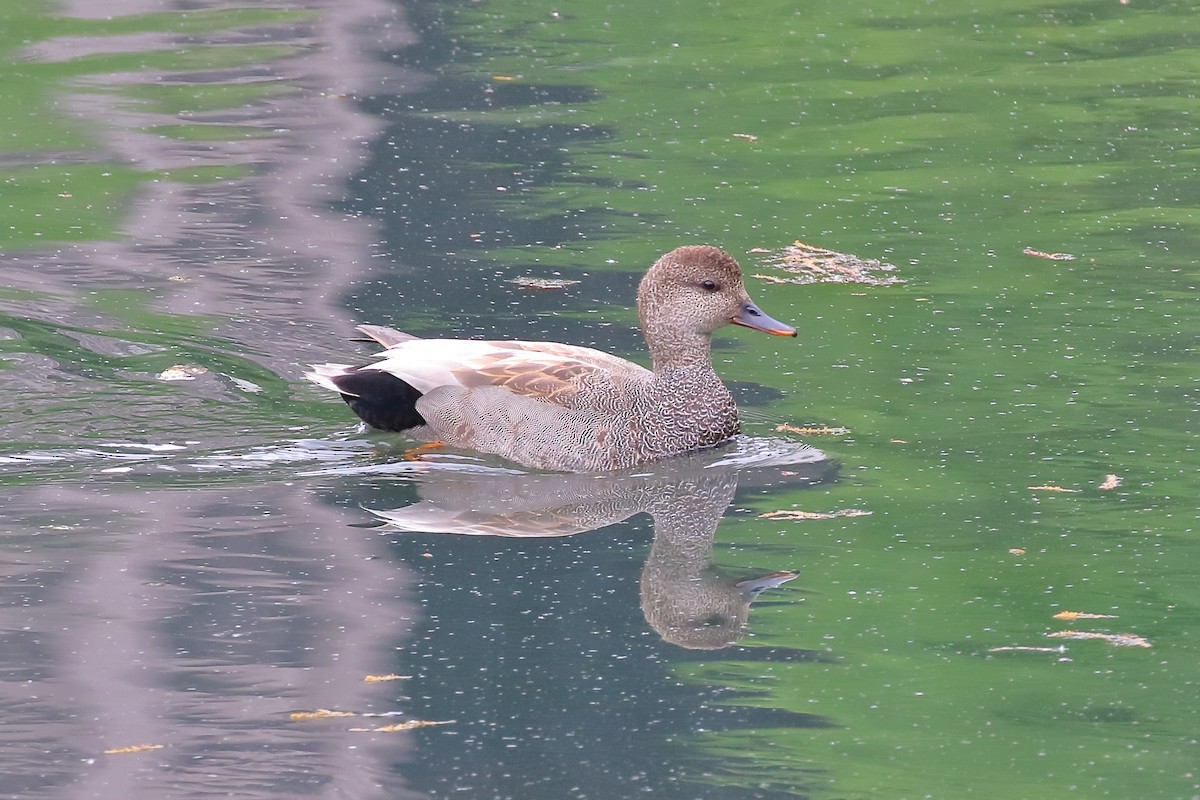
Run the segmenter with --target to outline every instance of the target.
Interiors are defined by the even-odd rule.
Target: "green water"
[[[362,48],[370,62],[425,74],[425,81],[314,88],[302,68],[271,80],[222,80],[222,71],[312,57],[304,39],[275,41],[261,31],[320,18],[320,9],[232,10],[84,21],[4,3],[7,189],[0,213],[11,270],[0,285],[0,356],[23,390],[6,401],[5,484],[20,489],[13,563],[56,564],[46,533],[68,527],[88,555],[143,544],[77,499],[57,506],[39,490],[80,486],[136,504],[194,503],[196,536],[257,533],[260,516],[301,537],[363,521],[357,505],[413,493],[311,471],[347,438],[348,412],[296,382],[302,363],[341,358],[350,321],[397,323],[420,333],[563,338],[636,355],[631,284],[655,255],[686,242],[709,241],[736,253],[747,273],[782,276],[751,249],[778,249],[796,240],[897,264],[899,287],[746,283],[766,312],[799,328],[797,343],[740,332],[720,337],[718,367],[759,412],[783,423],[845,427],[849,434],[809,439],[841,462],[839,478],[820,487],[740,494],[716,534],[716,564],[729,572],[792,568],[800,577],[756,603],[742,647],[713,653],[648,648],[634,598],[646,526],[538,548],[414,539],[372,555],[395,567],[418,611],[380,601],[380,618],[426,620],[380,645],[412,659],[371,669],[419,671],[415,696],[431,718],[446,716],[465,690],[500,719],[523,717],[534,696],[553,723],[492,743],[485,728],[419,737],[402,762],[372,774],[374,786],[424,796],[560,796],[578,776],[621,771],[603,752],[628,736],[629,766],[659,777],[642,784],[663,797],[998,798],[1199,797],[1197,590],[1198,239],[1199,16],[1190,3],[948,3],[555,4],[493,1],[404,7],[421,42]],[[277,117],[232,113],[309,91],[313,118],[356,111],[379,125],[362,160],[313,205],[375,226],[323,249],[270,215],[255,215],[240,235],[222,218],[178,234],[143,273],[52,271],[69,247],[133,242],[133,254],[160,245],[127,209],[166,184],[222,207],[270,160],[224,155],[141,163],[59,106],[63,90],[153,115],[129,129],[202,150],[208,141],[291,140]],[[29,43],[74,35],[95,40],[162,31],[181,36],[240,33],[216,45],[38,61]],[[689,708],[693,694],[713,706],[774,712],[743,725],[648,728],[623,703]],[[188,456],[108,477],[77,437],[96,447],[113,440],[179,443]],[[627,686],[603,694],[609,718],[587,706],[601,670],[586,657],[613,630],[655,671],[609,667]],[[523,592],[554,605],[576,596],[591,639],[528,627]],[[531,694],[486,682],[487,669],[543,654],[548,661]],[[525,273],[582,279],[569,293],[527,295],[505,282]],[[176,363],[204,363],[212,379],[190,390],[151,379]],[[778,509],[870,511],[870,516],[776,522],[756,515]],[[486,655],[473,651],[474,626],[521,630],[537,647],[489,638]],[[322,510],[259,511],[302,490],[322,499]],[[1123,644],[1046,637],[1065,630],[1132,635]],[[225,260],[236,265],[218,291],[189,293]],[[279,574],[320,574],[321,544]],[[565,746],[591,723],[604,732],[582,756]],[[278,712],[323,702],[317,692],[283,694]],[[105,82],[129,71],[204,79]],[[387,464],[391,456],[355,451],[349,462]],[[635,797],[636,779],[595,789]],[[278,791],[311,792],[302,779],[279,782]],[[253,593],[256,580],[243,576],[226,591]],[[751,420],[746,432],[767,436],[775,424]],[[1075,257],[1052,261],[1024,254],[1025,248]],[[1065,610],[1113,617],[1059,621]],[[297,169],[294,187],[326,180]],[[640,761],[689,765],[659,773]],[[564,780],[538,788],[539,769]]]
[[[762,618],[767,641],[836,654],[831,665],[693,664],[679,670],[687,679],[755,691],[754,704],[825,715],[836,727],[693,737],[696,747],[733,761],[723,780],[745,786],[792,783],[830,796],[963,797],[1186,797],[1197,793],[1195,612],[1197,364],[1197,43],[1195,7],[1184,4],[906,4],[767,4],[606,4],[555,13],[552,5],[489,3],[454,20],[487,50],[458,68],[481,81],[503,75],[529,85],[583,84],[600,91],[593,103],[520,107],[482,118],[611,127],[612,139],[573,152],[562,176],[494,201],[512,215],[609,207],[625,217],[604,227],[602,254],[636,262],[681,240],[705,239],[743,250],[803,241],[895,262],[909,284],[893,289],[764,286],[756,291],[765,308],[799,323],[799,353],[771,353],[775,343],[744,341],[760,357],[727,359],[726,375],[769,383],[786,393],[771,409],[790,421],[848,426],[849,438],[823,444],[845,462],[844,480],[821,495],[795,499],[807,509],[866,508],[873,516],[825,522],[731,524],[720,533],[733,564],[763,549],[792,553],[809,594],[803,604]],[[994,647],[1058,645],[1044,633],[1066,629],[1138,633],[1152,648],[1114,647],[1103,641],[1067,641],[1064,653],[988,652]],[[1060,624],[1051,615],[1068,609],[1119,617]],[[1025,247],[1077,256],[1069,262],[1022,255]],[[1118,489],[1098,489],[1108,473],[1124,479]],[[1040,485],[1060,485],[1073,493],[1030,491]]]

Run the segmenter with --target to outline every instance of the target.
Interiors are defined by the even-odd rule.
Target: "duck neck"
[[[651,356],[654,372],[660,375],[678,370],[711,369],[711,335],[682,330],[678,328],[644,323],[644,333]]]

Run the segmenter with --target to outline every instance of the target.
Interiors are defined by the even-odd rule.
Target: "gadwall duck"
[[[422,339],[381,326],[363,326],[359,329],[388,349],[366,366],[314,365],[306,378],[338,393],[369,426],[389,431],[406,431],[418,439],[492,453],[533,468],[578,472],[620,469],[713,445],[739,432],[736,402],[710,365],[711,333],[730,322],[778,336],[796,336],[794,329],[765,315],[747,295],[736,259],[714,246],[684,246],[659,258],[642,278],[637,297],[639,316],[652,361],[652,370],[615,356],[585,347],[548,342]]]

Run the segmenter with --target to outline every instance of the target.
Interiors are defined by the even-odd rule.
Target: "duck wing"
[[[401,379],[423,394],[440,387],[477,388],[498,387],[516,395],[547,401],[567,407],[573,406],[581,390],[589,386],[627,385],[651,381],[651,371],[632,362],[591,348],[547,342],[458,340],[454,339],[409,339],[392,344],[377,360],[361,369],[385,371]]]

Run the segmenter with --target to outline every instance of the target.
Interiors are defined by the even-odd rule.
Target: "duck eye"
[[[717,283],[711,279],[705,279],[700,282],[701,287],[707,291],[711,292],[715,292],[719,288]]]

